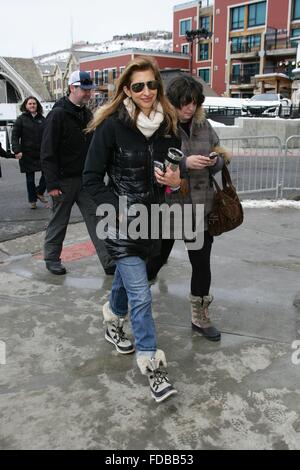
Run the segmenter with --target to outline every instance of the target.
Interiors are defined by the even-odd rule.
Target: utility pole
[[[71,12],[70,17],[70,26],[71,42],[71,50],[73,47],[73,43],[74,39],[73,34],[73,17]]]
[[[193,74],[193,56],[194,46],[194,42],[196,39],[198,43],[203,39],[208,39],[212,37],[212,33],[206,29],[205,28],[201,28],[201,29],[186,31],[186,39],[190,44],[190,71],[191,77]]]

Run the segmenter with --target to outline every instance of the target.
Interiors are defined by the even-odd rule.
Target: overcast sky
[[[0,0],[0,56],[28,57],[67,48],[71,45],[72,31],[74,41],[85,40],[91,42],[100,42],[111,39],[113,35],[140,32],[151,30],[163,30],[172,31],[172,22],[173,6],[183,3],[187,0],[52,0]]]

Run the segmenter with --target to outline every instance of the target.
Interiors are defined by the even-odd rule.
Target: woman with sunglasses
[[[162,350],[157,349],[156,335],[152,312],[152,302],[146,269],[146,262],[158,242],[150,239],[150,226],[147,236],[134,237],[121,232],[121,226],[127,214],[119,211],[119,197],[127,197],[127,212],[136,204],[142,204],[146,209],[151,224],[151,205],[163,203],[166,186],[177,188],[180,183],[179,171],[175,172],[169,169],[164,173],[159,169],[154,168],[154,161],[164,163],[169,147],[180,147],[181,143],[176,134],[177,121],[175,111],[164,94],[162,80],[155,62],[147,58],[139,57],[129,63],[117,82],[115,94],[111,102],[98,110],[88,129],[94,133],[87,157],[84,173],[84,184],[98,205],[109,203],[117,210],[117,233],[111,234],[105,240],[108,251],[117,264],[109,301],[103,307],[106,340],[113,344],[119,353],[126,354],[136,351],[137,363],[142,373],[148,376],[152,396],[158,402],[162,401],[177,392],[168,380],[166,369],[166,357]],[[130,304],[130,316],[134,338],[134,346],[124,332],[124,321],[128,313],[128,304]],[[104,182],[104,178],[107,173],[109,178],[108,186]],[[131,219],[128,215],[128,226]]]

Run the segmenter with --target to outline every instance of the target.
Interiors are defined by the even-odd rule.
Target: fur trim
[[[205,122],[206,118],[206,114],[204,109],[202,105],[197,108],[195,113],[194,116],[194,121],[198,124],[203,124]]]
[[[203,307],[206,308],[212,303],[213,299],[213,295],[210,294],[206,296],[203,296]]]
[[[143,375],[147,375],[148,371],[149,371],[148,366],[150,360],[148,356],[138,355],[137,358],[137,364],[140,370]],[[167,367],[167,364],[165,355],[164,351],[158,349],[155,354],[154,359],[158,361],[159,365],[164,365],[162,366]]]
[[[194,303],[201,302],[201,306],[202,305],[206,307],[212,302],[214,298],[212,294],[208,294],[207,296],[200,297],[202,296],[193,296],[191,293],[189,296],[189,299],[192,304]]]
[[[113,313],[110,307],[109,301],[108,301],[103,305],[103,309],[102,310],[104,319],[104,323],[111,322],[118,320],[118,316]]]
[[[231,160],[231,156],[229,152],[225,147],[219,146],[215,146],[214,149],[214,151],[222,155],[224,159],[225,164],[229,164]]]

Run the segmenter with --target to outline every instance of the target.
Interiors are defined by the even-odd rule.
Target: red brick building
[[[193,75],[202,77],[219,94],[224,94],[229,96],[244,97],[252,96],[254,91],[273,91],[289,94],[291,87],[291,70],[295,68],[298,39],[300,39],[300,0],[204,0],[200,1],[192,1],[175,6],[173,10],[173,51],[189,53],[192,58],[191,68]],[[185,34],[187,30],[205,28],[212,33],[212,38],[193,41],[193,50],[191,50],[191,43],[187,42]]]
[[[98,85],[98,91],[96,91],[96,100],[98,93],[100,101],[106,97],[113,88],[113,83],[120,75],[129,61],[139,56],[149,56],[154,58],[157,62],[160,70],[177,69],[187,71],[189,70],[189,56],[186,54],[167,52],[152,51],[133,49],[114,52],[98,54],[93,56],[85,57],[80,60],[80,69],[83,70],[89,71],[94,79],[96,85]]]

